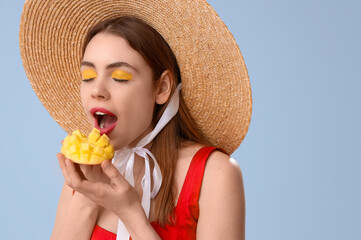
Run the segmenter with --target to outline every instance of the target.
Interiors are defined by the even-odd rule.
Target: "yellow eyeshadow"
[[[114,79],[125,80],[130,80],[132,79],[132,75],[131,74],[121,70],[116,70],[114,71],[113,72],[111,77]]]
[[[85,79],[90,79],[95,78],[97,77],[97,73],[92,69],[85,69],[82,73],[82,78]]]

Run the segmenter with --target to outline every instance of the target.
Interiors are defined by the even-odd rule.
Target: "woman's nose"
[[[93,98],[96,98],[100,100],[104,100],[109,99],[110,95],[110,94],[104,82],[99,81],[99,82],[94,84],[93,87],[92,91],[91,93]]]

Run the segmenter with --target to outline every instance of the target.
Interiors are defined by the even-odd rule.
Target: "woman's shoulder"
[[[200,206],[202,205],[212,206],[221,202],[227,205],[227,200],[229,204],[241,203],[244,199],[244,193],[243,178],[241,169],[236,160],[232,158],[228,155],[220,151],[213,151],[210,155],[207,161],[205,168],[201,191],[199,202]]]
[[[237,177],[242,177],[242,173],[240,168],[236,160],[231,157],[227,154],[221,151],[217,150],[216,150],[212,152],[208,158],[206,165],[206,170],[207,174],[212,175],[216,174],[214,175],[218,176],[218,178],[223,176],[228,178]]]

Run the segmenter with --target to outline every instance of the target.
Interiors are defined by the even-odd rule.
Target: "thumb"
[[[101,167],[104,173],[110,178],[111,182],[119,186],[120,185],[125,183],[123,182],[127,182],[126,181],[115,166],[109,161],[111,160],[106,160],[101,163]]]

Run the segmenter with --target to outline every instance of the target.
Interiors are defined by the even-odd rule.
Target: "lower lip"
[[[95,120],[95,128],[97,128],[100,132],[101,135],[105,134],[109,134],[115,127],[117,122],[114,122],[113,124],[106,128],[101,129],[98,124],[97,120]]]

